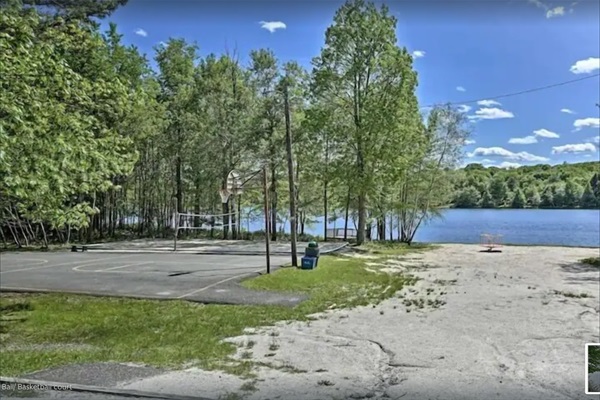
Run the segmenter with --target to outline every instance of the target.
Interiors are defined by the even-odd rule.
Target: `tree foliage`
[[[503,208],[600,208],[600,200],[598,196],[598,171],[600,164],[596,161],[576,164],[522,166],[518,168],[502,169],[494,167],[486,168],[478,164],[471,164],[462,169],[452,172],[452,177],[454,192],[452,203],[455,208]],[[465,201],[465,193],[470,194],[470,200],[480,197],[479,201]]]
[[[90,32],[82,26],[57,18],[52,20],[52,25],[33,10],[23,11],[3,11],[0,15],[0,62],[2,95],[0,101],[0,175],[2,179],[0,188],[3,210],[11,216],[20,215],[35,222],[46,221],[54,228],[61,228],[66,225],[80,227],[88,225],[88,216],[96,212],[95,192],[107,190],[113,186],[112,177],[130,175],[136,159],[136,152],[132,150],[132,139],[121,132],[121,121],[126,120],[133,105],[133,94],[128,81],[117,76],[110,63],[108,48],[99,34]]]
[[[410,244],[423,222],[438,215],[443,207],[574,207],[597,208],[600,197],[598,163],[555,166],[545,165],[506,170],[473,164],[459,170],[463,145],[470,132],[465,115],[450,105],[435,106],[426,117],[420,114],[416,91],[418,80],[410,53],[397,42],[397,21],[385,7],[361,0],[349,0],[338,9],[310,74],[294,61],[283,63],[270,48],[251,50],[248,63],[242,63],[236,51],[199,56],[197,44],[173,37],[148,57],[132,46],[125,46],[115,24],[102,33],[92,19],[106,16],[126,0],[38,1],[31,8],[16,0],[0,1],[0,230],[3,240],[19,246],[34,241],[91,241],[123,235],[141,237],[172,237],[175,212],[216,215],[235,218],[232,231],[222,229],[225,238],[240,238],[240,227],[263,215],[262,188],[256,172],[267,169],[271,228],[267,234],[277,241],[289,217],[290,196],[294,196],[300,236],[317,218],[344,219],[344,228],[356,229],[358,243],[370,239],[373,226],[379,238],[389,238],[395,229],[400,240]],[[289,96],[295,179],[288,179],[285,147],[284,88]],[[222,202],[219,195],[231,170],[236,170],[249,180],[245,191]],[[156,68],[151,68],[148,58],[156,60]],[[199,216],[187,223],[200,224]]]

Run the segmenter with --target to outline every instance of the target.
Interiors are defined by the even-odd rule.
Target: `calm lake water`
[[[503,243],[518,244],[579,246],[600,247],[600,210],[530,210],[466,209],[446,209],[441,218],[430,221],[420,227],[414,240],[418,242],[443,243],[479,243],[481,233],[503,234]],[[323,236],[323,218],[305,229],[306,233]],[[243,227],[253,231],[263,229],[262,221],[258,220],[249,222],[242,218]],[[339,219],[334,223],[327,224],[329,228],[343,228],[344,223],[343,219]],[[355,228],[355,223],[350,219],[348,228]],[[289,223],[284,229],[289,232]],[[396,231],[393,238],[397,238]]]

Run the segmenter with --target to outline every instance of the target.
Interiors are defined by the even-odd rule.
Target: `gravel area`
[[[385,398],[409,400],[534,399],[557,400],[598,398],[584,395],[584,361],[585,343],[600,342],[599,311],[599,269],[578,264],[580,258],[598,256],[599,249],[552,247],[507,246],[500,252],[486,253],[477,245],[444,245],[436,250],[379,264],[373,259],[370,268],[374,270],[385,268],[389,273],[406,272],[422,278],[415,286],[403,290],[398,296],[375,307],[364,307],[352,310],[335,310],[319,315],[315,321],[284,323],[259,330],[248,330],[246,335],[230,340],[247,346],[240,347],[240,353],[251,351],[251,360],[262,364],[255,379],[245,381],[227,374],[194,370],[172,372],[120,384],[120,387],[146,391],[218,398],[277,399],[340,399]],[[250,340],[254,345],[248,350]]]

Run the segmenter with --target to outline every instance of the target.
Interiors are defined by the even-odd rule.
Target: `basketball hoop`
[[[228,175],[227,182],[227,188],[230,194],[233,194],[234,196],[243,194],[243,186],[241,178],[240,173],[233,169]]]
[[[222,203],[225,204],[227,203],[230,195],[231,194],[228,189],[220,189],[219,192],[219,194],[221,198]]]

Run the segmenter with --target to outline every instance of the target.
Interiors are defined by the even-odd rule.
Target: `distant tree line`
[[[493,167],[486,168],[480,164],[469,164],[464,168],[453,172],[451,179],[454,188],[453,207],[460,208],[528,208],[573,209],[577,208],[592,209],[600,208],[600,162],[586,162],[574,164],[522,166],[518,168],[504,169]]]

